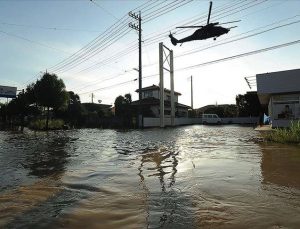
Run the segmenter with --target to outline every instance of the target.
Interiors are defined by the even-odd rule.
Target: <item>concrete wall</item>
[[[274,120],[272,120],[272,128],[276,128],[289,127],[291,125],[291,121],[293,120],[278,119]]]
[[[222,118],[222,123],[225,124],[255,124],[259,122],[259,117],[236,117],[234,118]]]
[[[257,93],[260,94],[266,94],[287,93],[300,91],[300,69],[293,69],[295,70],[291,70],[260,74],[256,75],[257,85]]]
[[[222,123],[225,124],[255,124],[259,122],[259,117],[236,117],[234,118],[222,118]],[[176,126],[185,125],[202,124],[202,118],[175,118],[175,124]],[[148,117],[144,118],[144,127],[159,127],[160,125],[160,119],[158,118],[146,118]],[[166,117],[165,120],[165,126],[171,126],[171,119],[168,117]]]

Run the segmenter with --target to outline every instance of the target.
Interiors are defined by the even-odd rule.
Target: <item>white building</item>
[[[268,111],[271,118],[273,127],[286,127],[290,125],[291,121],[300,119],[300,69],[296,69],[292,70],[282,71],[277,72],[258,74],[256,76],[257,87],[257,91],[260,102],[262,106],[268,106]]]
[[[142,94],[142,101],[141,103],[144,110],[147,109],[151,111],[147,116],[152,117],[159,117],[160,111],[160,87],[156,85],[152,85],[152,86],[141,88]],[[178,103],[178,98],[181,94],[178,92],[174,92],[175,110],[175,116],[178,117],[188,117],[188,110],[192,107],[182,104]],[[171,91],[167,89],[164,89],[164,97],[165,109],[164,111],[165,117],[170,117],[171,113]],[[139,105],[139,101],[133,101],[132,104],[133,106],[137,106]],[[136,90],[137,93],[140,90]]]

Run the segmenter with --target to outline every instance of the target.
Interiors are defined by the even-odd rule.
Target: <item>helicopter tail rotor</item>
[[[170,36],[171,42],[175,47],[177,45],[178,41],[170,32],[169,38]]]

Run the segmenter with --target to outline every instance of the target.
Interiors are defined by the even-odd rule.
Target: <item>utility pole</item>
[[[92,103],[95,103],[93,102],[94,96],[93,92],[91,95]]]
[[[193,111],[193,76],[191,76],[191,107]]]
[[[137,14],[130,11],[128,14],[131,18],[135,19],[138,23],[139,24],[131,23],[130,21],[129,26],[129,27],[137,31],[138,31],[139,37],[139,71],[138,69],[139,75],[139,106],[138,119],[139,127],[143,127],[142,107],[142,90],[141,92],[142,86],[142,35],[141,22],[142,20],[141,15],[141,11]]]

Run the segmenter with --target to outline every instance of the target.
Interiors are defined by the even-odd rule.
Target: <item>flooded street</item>
[[[199,125],[165,129],[136,130],[124,132],[112,130],[89,129],[49,132],[0,132],[0,228],[154,228],[300,228],[300,146],[258,143],[252,140],[260,136],[251,127],[231,126],[205,126]]]

